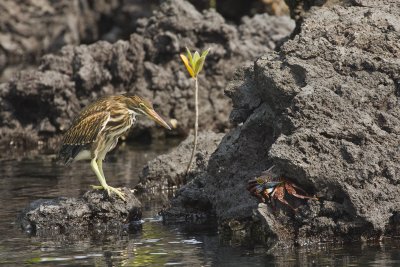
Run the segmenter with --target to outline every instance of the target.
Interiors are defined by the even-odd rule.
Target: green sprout
[[[190,159],[186,172],[186,176],[189,171],[192,164],[197,145],[198,129],[198,75],[202,69],[204,65],[205,59],[210,50],[210,48],[202,52],[201,57],[199,52],[195,51],[193,55],[187,47],[186,48],[187,55],[179,54],[186,68],[190,75],[195,81],[195,124],[194,137],[192,153]]]

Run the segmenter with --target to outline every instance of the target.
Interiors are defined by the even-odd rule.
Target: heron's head
[[[139,96],[135,95],[131,96],[126,96],[127,98],[127,108],[131,110],[138,114],[141,114],[146,116],[153,120],[160,125],[170,130],[172,130],[171,129],[167,122],[164,121],[161,117],[161,116],[156,113],[151,103],[147,100]]]

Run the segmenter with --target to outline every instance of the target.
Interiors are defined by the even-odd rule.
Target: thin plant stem
[[[209,3],[209,7],[215,9],[216,9],[217,5],[217,1],[215,0],[210,0]]]
[[[194,78],[195,82],[195,125],[194,134],[193,147],[189,163],[186,171],[186,175],[188,174],[193,161],[197,146],[198,128],[198,119],[199,115],[198,102],[198,81],[197,77]]]

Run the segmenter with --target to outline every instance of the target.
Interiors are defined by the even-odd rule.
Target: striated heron
[[[124,200],[124,195],[119,189],[109,186],[106,182],[102,167],[102,163],[107,153],[115,147],[119,138],[136,122],[136,115],[145,115],[167,129],[171,129],[169,125],[155,112],[151,104],[147,100],[135,95],[131,96],[120,95],[116,96],[106,96],[92,103],[82,110],[64,136],[59,154],[59,158],[66,164],[68,164],[75,160],[91,159],[91,167],[95,173],[100,183],[100,186],[91,186],[96,189],[105,189],[110,196],[111,191],[117,194],[120,198]]]

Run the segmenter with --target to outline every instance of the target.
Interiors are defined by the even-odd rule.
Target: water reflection
[[[98,183],[87,162],[78,162],[66,168],[54,162],[54,155],[33,158],[27,158],[16,161],[0,161],[0,266],[21,266],[25,265],[40,266],[196,266],[356,266],[389,266],[400,265],[400,241],[389,240],[373,245],[354,244],[346,246],[323,244],[317,247],[296,249],[280,252],[273,255],[266,253],[265,249],[259,246],[243,247],[230,247],[222,245],[213,226],[200,228],[189,225],[183,226],[163,225],[158,216],[158,212],[173,194],[173,191],[140,196],[144,206],[143,217],[145,221],[142,231],[131,235],[117,236],[103,235],[82,237],[81,241],[73,242],[63,239],[58,240],[29,237],[20,232],[14,224],[16,214],[30,202],[39,198],[49,198],[61,196],[78,197],[88,189],[89,184]],[[138,181],[138,173],[146,162],[159,154],[166,152],[173,144],[140,145],[134,144],[122,146],[108,158],[104,166],[105,171],[111,185],[133,187]]]

